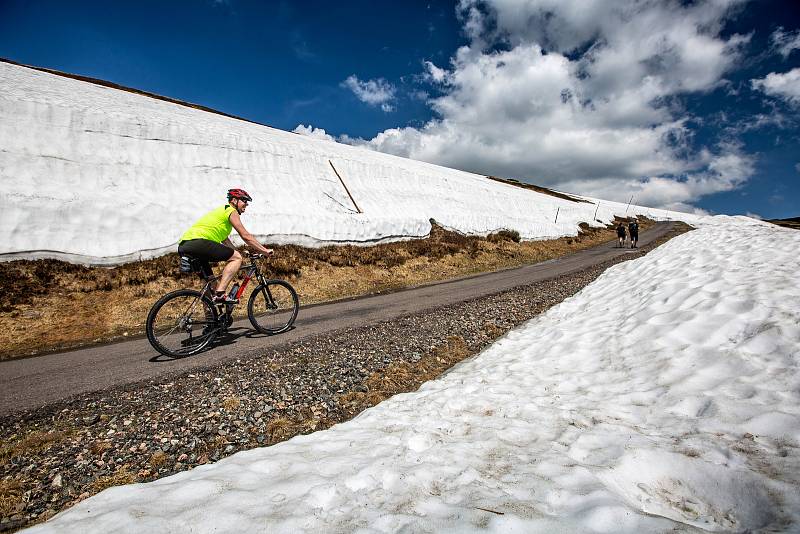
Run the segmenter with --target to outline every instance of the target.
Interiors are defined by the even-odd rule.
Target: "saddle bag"
[[[189,273],[198,272],[200,269],[197,259],[187,256],[180,256],[180,272],[185,273]]]

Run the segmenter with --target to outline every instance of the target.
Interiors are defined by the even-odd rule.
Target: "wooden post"
[[[349,191],[342,178],[334,166],[331,160],[329,160],[329,163],[337,177],[338,177],[349,197],[356,209],[358,213],[362,213],[362,212],[356,203]]]
[[[599,208],[600,203],[598,202],[594,215],[593,219],[596,221],[597,220],[596,218],[597,212]]]
[[[557,212],[556,214],[554,223],[557,223],[558,214],[559,214],[560,207],[557,208]]]
[[[625,215],[627,216],[628,209],[632,201],[633,197],[633,195],[632,195],[627,206],[626,207]]]

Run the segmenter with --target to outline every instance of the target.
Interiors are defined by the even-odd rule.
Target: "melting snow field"
[[[587,532],[800,531],[800,278],[797,267],[800,233],[744,218],[709,217],[694,231],[674,239],[644,257],[612,267],[581,292],[504,337],[487,350],[413,393],[396,396],[344,424],[267,448],[253,450],[151,483],[111,488],[62,513],[30,532],[423,532]]]

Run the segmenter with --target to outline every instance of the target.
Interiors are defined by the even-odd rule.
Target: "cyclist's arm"
[[[258,242],[251,233],[246,230],[241,222],[239,214],[235,211],[230,214],[229,219],[233,227],[237,232],[248,247],[260,253],[268,255],[273,253],[273,250],[265,247]]]

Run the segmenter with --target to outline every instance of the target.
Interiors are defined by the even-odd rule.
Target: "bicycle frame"
[[[255,277],[259,283],[264,284],[264,279],[254,259],[251,264],[241,266],[237,271],[237,273],[247,270],[245,275],[235,296],[236,299],[240,299],[252,278]],[[206,282],[200,294],[213,296],[212,287],[216,288],[216,283],[222,275],[216,275],[208,277],[201,276]]]

